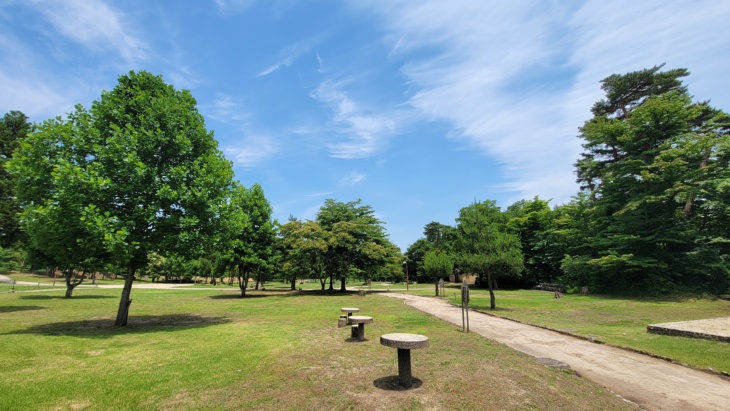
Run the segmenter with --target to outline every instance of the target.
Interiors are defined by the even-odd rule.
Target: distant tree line
[[[227,277],[229,284],[236,282],[244,298],[252,278],[256,288],[267,279],[277,278],[295,283],[297,278],[317,278],[332,289],[336,277],[345,291],[347,279],[393,278],[400,275],[401,252],[388,239],[382,222],[375,218],[373,209],[357,201],[345,203],[327,199],[314,222],[293,220],[283,226],[271,217],[272,209],[259,184],[247,188],[234,180],[231,163],[224,158],[188,90],[177,90],[159,77],[144,71],[120,75],[117,87],[104,93],[88,109],[79,105],[65,118],[58,117],[33,125],[23,113],[11,111],[0,122],[0,270],[44,267],[47,272],[62,272],[66,282],[66,297],[72,297],[74,288],[90,277],[94,282],[98,273],[124,277],[125,281],[115,323],[119,327],[127,324],[133,282],[139,279],[185,281],[198,277],[215,284]]]
[[[681,80],[690,73],[684,69],[661,71],[661,65],[649,69],[606,77],[601,83],[606,96],[592,107],[593,117],[579,129],[584,150],[575,165],[580,191],[569,203],[550,208],[548,201],[537,198],[519,201],[500,211],[492,202],[476,203],[461,210],[455,227],[432,221],[424,227],[424,237],[412,244],[405,253],[411,270],[419,278],[430,278],[428,253],[449,253],[456,266],[475,273],[481,283],[492,288],[497,277],[502,277],[505,285],[531,287],[539,283],[561,282],[571,287],[587,287],[591,292],[636,295],[653,295],[682,292],[717,293],[727,291],[730,286],[730,137],[730,116],[706,102],[693,102]],[[519,261],[513,253],[518,249],[521,254]]]
[[[134,279],[188,281],[195,278],[238,285],[244,298],[247,289],[271,279],[287,280],[294,290],[298,279],[317,279],[323,291],[346,288],[348,281],[402,281],[406,274],[419,281],[436,281],[457,271],[475,275],[479,286],[489,288],[494,308],[494,289],[507,286],[531,287],[539,283],[560,282],[570,287],[588,287],[591,292],[651,295],[680,292],[725,292],[730,285],[728,259],[730,244],[730,116],[704,102],[694,102],[680,79],[690,74],[684,69],[663,71],[659,67],[607,77],[601,83],[606,96],[592,107],[593,117],[579,129],[584,150],[575,165],[580,190],[570,202],[551,208],[547,199],[521,200],[502,210],[492,201],[473,202],[460,210],[453,226],[433,221],[424,227],[424,237],[411,244],[404,255],[388,239],[384,223],[376,218],[373,208],[358,200],[347,202],[326,199],[313,221],[291,218],[284,225],[272,218],[272,209],[260,185],[245,187],[233,179],[232,165],[223,156],[189,92],[165,84],[161,77],[142,71],[120,75],[118,85],[86,108],[78,106],[68,115],[32,125],[23,113],[10,111],[0,121],[0,270],[56,267],[64,274],[69,298],[78,284],[97,273],[109,273],[126,278],[115,324],[126,325]]]

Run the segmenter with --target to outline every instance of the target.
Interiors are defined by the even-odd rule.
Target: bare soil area
[[[659,359],[617,348],[599,344],[551,331],[476,312],[470,311],[470,331],[499,342],[537,358],[549,358],[567,364],[581,375],[605,387],[611,391],[647,410],[706,410],[721,411],[730,409],[730,380],[724,377],[688,368]],[[392,293],[384,293],[380,295],[401,299],[408,305],[462,327],[462,309],[438,298]]]

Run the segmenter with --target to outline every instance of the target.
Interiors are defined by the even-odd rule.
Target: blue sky
[[[385,222],[392,241],[403,249],[422,236],[422,227],[432,220],[452,225],[459,209],[476,200],[494,199],[503,208],[518,200],[539,196],[561,205],[577,192],[572,166],[581,151],[577,128],[590,117],[590,106],[602,96],[599,81],[608,75],[641,69],[665,62],[667,68],[686,67],[693,73],[686,82],[697,100],[711,100],[714,107],[730,110],[730,1],[491,1],[311,0],[84,1],[0,0],[0,113],[20,109],[36,122],[68,113],[76,103],[88,107],[103,91],[114,87],[120,74],[143,69],[159,75],[176,87],[190,90],[243,185],[261,184],[280,222],[290,216],[311,220],[327,197],[346,202],[360,198]]]

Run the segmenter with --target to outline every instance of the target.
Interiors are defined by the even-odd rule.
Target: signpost
[[[408,266],[408,262],[407,260],[402,263],[405,265],[406,281],[407,292],[409,289],[409,277]]]
[[[469,332],[468,303],[469,305],[469,288],[465,278],[461,286],[462,315],[463,331],[467,333]]]

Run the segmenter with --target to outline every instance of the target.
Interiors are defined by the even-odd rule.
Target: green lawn
[[[236,290],[216,290],[212,287],[208,290],[133,290],[129,327],[112,327],[121,290],[77,289],[72,299],[62,299],[63,290],[0,293],[0,351],[4,354],[0,378],[0,410],[219,409],[261,409],[265,410],[364,409],[403,410],[441,409],[518,410],[591,410],[634,409],[627,403],[586,379],[571,373],[547,368],[518,352],[473,334],[463,334],[458,328],[403,305],[402,301],[372,295],[336,294],[324,295],[310,291],[292,295],[280,290],[250,293],[249,299],[238,299]],[[431,347],[413,352],[413,373],[417,380],[415,389],[400,391],[394,383],[397,372],[396,351],[379,345],[378,335],[391,332],[411,332],[429,335]],[[349,330],[335,328],[341,307],[358,306],[362,314],[374,316],[375,323],[367,326],[365,343],[349,341]]]
[[[570,333],[617,346],[630,348],[669,358],[699,368],[711,368],[718,371],[730,372],[730,347],[728,343],[700,339],[649,334],[646,330],[647,325],[660,323],[730,316],[730,301],[708,298],[656,299],[634,299],[598,296],[586,296],[565,294],[559,299],[554,298],[554,293],[528,290],[499,290],[495,292],[497,309],[489,310],[489,291],[472,289],[470,307],[499,316]],[[446,295],[454,304],[460,304],[459,289],[454,287],[446,287]]]

